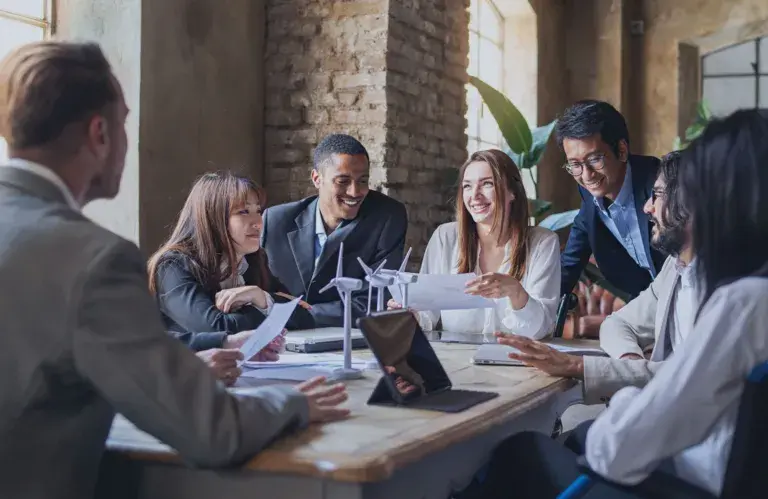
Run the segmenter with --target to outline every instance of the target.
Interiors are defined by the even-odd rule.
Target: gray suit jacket
[[[308,423],[307,398],[289,387],[257,388],[249,397],[235,398],[217,381],[206,366],[188,348],[165,333],[156,305],[149,294],[143,258],[135,245],[102,228],[67,206],[59,188],[31,172],[0,166],[0,378],[4,383],[0,396],[0,496],[18,499],[79,499],[92,496],[98,467],[115,411],[120,412],[139,427],[174,447],[186,461],[199,466],[221,466],[242,462],[287,429]]]
[[[612,314],[605,320],[600,329],[600,344],[603,349],[611,358],[584,356],[584,402],[588,404],[604,403],[617,391],[626,386],[643,387],[649,382],[664,360],[664,346],[671,299],[680,277],[675,268],[675,258],[669,257],[665,262],[660,272],[648,288],[624,307]],[[632,353],[644,356],[646,351],[652,348],[650,360],[619,360],[622,355]]]

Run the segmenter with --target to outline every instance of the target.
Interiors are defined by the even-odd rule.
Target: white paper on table
[[[306,366],[343,366],[343,355],[334,353],[317,353],[313,354],[282,355],[278,361],[265,362],[257,361],[245,361],[242,366],[245,369],[277,369],[289,367]],[[365,365],[366,361],[362,360],[352,359],[353,366],[357,364]]]
[[[246,360],[251,358],[264,348],[281,333],[301,298],[300,297],[286,303],[273,304],[272,309],[263,322],[254,330],[254,334],[244,343],[240,350]]]
[[[409,308],[420,311],[456,310],[463,309],[494,308],[494,301],[483,297],[466,294],[465,289],[467,282],[477,277],[475,273],[465,274],[419,274],[418,281],[408,285],[409,303]],[[402,295],[398,285],[393,285],[388,288],[393,297],[398,303],[402,303]]]

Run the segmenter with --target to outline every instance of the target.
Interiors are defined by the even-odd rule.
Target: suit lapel
[[[675,294],[680,277],[678,273],[674,272],[675,276],[670,287],[665,288],[669,290],[663,298],[663,300],[660,304],[663,310],[663,314],[659,315],[657,312],[655,328],[658,333],[651,356],[651,361],[661,361],[665,359],[666,355],[672,352],[666,352],[667,339],[669,326],[669,321],[673,319],[671,316],[673,299]]]
[[[331,261],[335,266],[335,260],[333,258],[338,250],[341,243],[345,241],[358,225],[361,215],[359,215],[353,220],[344,222],[328,236],[313,274],[313,278]]]
[[[636,160],[636,167],[632,168],[633,194],[638,223],[642,238],[644,252],[649,263],[652,276],[656,277],[657,273],[654,260],[650,250],[649,242],[650,240],[650,222],[644,211],[644,206],[651,193],[647,189],[647,185],[648,180],[647,175],[642,175],[645,171],[641,165],[639,160]]]
[[[295,221],[297,229],[287,234],[290,247],[304,286],[305,292],[308,290],[312,276],[314,264],[315,232],[315,213],[317,200],[313,200],[296,218]]]

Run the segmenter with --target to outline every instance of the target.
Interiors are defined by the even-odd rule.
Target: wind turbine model
[[[383,273],[383,267],[386,263],[386,259],[374,270],[367,266],[359,256],[358,261],[366,274],[366,280],[369,284],[368,295],[368,306],[367,313],[370,314],[371,310],[372,294],[373,288],[377,288],[377,311],[384,311],[384,290],[395,283],[396,276]]]
[[[408,286],[418,281],[418,275],[416,274],[405,272],[406,267],[412,250],[410,247],[404,258],[400,267],[397,271],[382,268],[381,273],[385,275],[394,277],[394,281],[399,287],[402,297],[403,304],[401,304],[404,309],[407,309],[409,305],[408,298]]]
[[[352,292],[361,289],[363,284],[360,279],[342,277],[343,243],[341,243],[339,249],[339,253],[336,276],[326,286],[319,291],[323,293],[334,287],[337,289],[343,303],[344,308],[343,329],[344,333],[343,346],[343,354],[344,360],[343,367],[334,372],[335,379],[356,379],[362,377],[362,371],[351,367],[351,353],[352,349],[351,338],[352,306]]]

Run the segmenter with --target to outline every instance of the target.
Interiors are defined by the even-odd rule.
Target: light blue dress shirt
[[[628,163],[622,188],[613,203],[605,210],[603,198],[593,198],[601,220],[614,236],[622,245],[637,264],[641,267],[647,269],[652,276],[655,275],[651,269],[650,260],[645,248],[636,210],[632,182],[631,167]]]
[[[315,217],[316,217],[315,229],[316,233],[314,248],[314,266],[316,267],[324,246],[327,240],[327,234],[323,222],[319,206],[319,199],[316,205]]]

